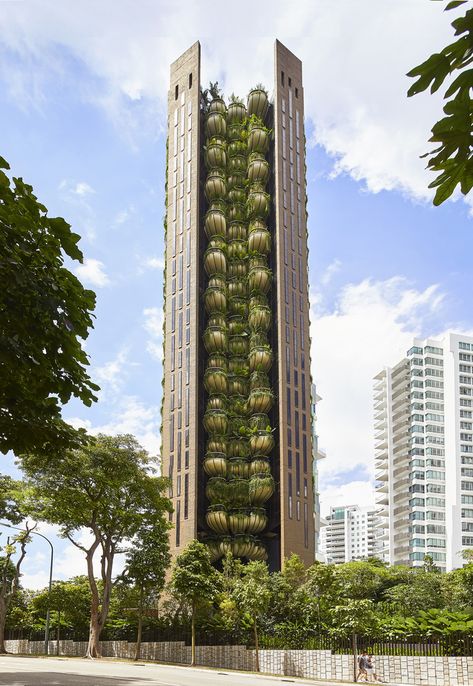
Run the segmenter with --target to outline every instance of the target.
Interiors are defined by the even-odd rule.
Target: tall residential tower
[[[296,553],[309,565],[314,559],[314,508],[308,284],[303,90],[301,61],[276,40],[274,94],[271,103],[263,86],[252,88],[246,101],[233,97],[226,103],[216,87],[202,93],[200,81],[200,43],[196,43],[172,64],[168,106],[168,126],[164,366],[164,390],[162,420],[162,474],[169,476],[174,510],[171,549],[174,556],[194,537],[208,544],[215,562],[228,550],[245,559],[268,559],[271,569],[278,569],[289,554]]]
[[[386,368],[376,375],[374,384],[376,493],[379,509],[376,522],[377,554],[392,564],[424,565],[424,555],[429,555],[440,569],[446,571],[463,566],[462,551],[473,546],[473,337],[450,333],[441,340],[415,339],[405,358],[392,368]]]

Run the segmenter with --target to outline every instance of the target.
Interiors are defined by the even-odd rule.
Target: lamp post
[[[45,654],[49,655],[49,640],[50,618],[50,606],[52,583],[53,566],[54,550],[52,542],[44,535],[36,531],[31,531],[30,533],[37,535],[46,540],[50,547],[50,564],[49,573],[48,596],[45,631]],[[16,530],[23,531],[23,529],[4,522],[0,522],[0,525]]]

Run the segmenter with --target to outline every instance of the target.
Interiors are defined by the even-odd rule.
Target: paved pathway
[[[201,668],[180,667],[160,664],[119,662],[108,660],[96,661],[72,658],[39,658],[10,655],[0,657],[0,685],[5,686],[253,686],[256,682],[261,686],[283,686],[287,683],[307,686],[316,682],[288,677],[274,677],[221,670],[212,670]],[[318,682],[327,686],[329,682]]]

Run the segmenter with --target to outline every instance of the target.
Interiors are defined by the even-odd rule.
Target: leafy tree
[[[99,389],[90,379],[86,371],[88,359],[79,339],[86,339],[92,324],[92,313],[95,307],[95,293],[83,288],[80,282],[64,265],[64,255],[82,263],[83,256],[77,245],[80,237],[72,232],[65,219],[48,217],[46,207],[37,200],[32,188],[20,178],[14,178],[12,184],[3,169],[9,170],[9,164],[0,156],[0,360],[2,371],[0,378],[0,452],[12,450],[17,454],[33,451],[49,455],[70,446],[82,435],[61,419],[61,406],[75,396],[88,406],[96,399],[94,392]]]
[[[343,595],[352,599],[365,599],[378,600],[382,592],[385,582],[385,567],[374,565],[366,561],[354,561],[337,566],[335,571]]]
[[[196,540],[192,540],[176,559],[173,568],[171,582],[171,589],[177,599],[190,605],[191,611],[191,666],[195,665],[195,628],[197,612],[204,606],[215,599],[220,588],[220,581],[218,573],[212,565],[207,547]]]
[[[384,596],[386,600],[394,605],[395,610],[404,616],[411,616],[423,609],[436,608],[440,608],[444,606],[443,578],[439,573],[426,571],[419,569],[411,569],[408,577],[404,583],[400,583],[392,587],[385,591]]]
[[[23,518],[23,514],[21,510],[22,486],[22,482],[14,480],[9,476],[0,474],[0,519],[5,519],[13,524],[17,524],[21,522]]]
[[[51,611],[51,623],[60,635],[62,629],[73,631],[77,638],[87,635],[91,602],[92,597],[89,582],[87,576],[78,576],[65,581],[55,581],[52,586],[50,598],[47,587],[31,597],[30,608],[31,616],[36,629],[44,628],[46,616],[48,605]]]
[[[247,564],[243,571],[242,577],[236,582],[234,590],[234,597],[241,611],[247,613],[252,619],[255,643],[256,671],[259,671],[259,652],[258,629],[258,623],[261,618],[267,611],[271,597],[270,584],[270,576],[266,563],[258,561],[252,561]]]
[[[357,681],[357,637],[359,634],[367,636],[375,634],[379,626],[379,622],[374,609],[374,605],[372,601],[367,599],[348,599],[341,605],[334,607],[332,611],[332,625],[331,634],[345,638],[351,636],[354,661],[354,681]]]
[[[135,660],[140,660],[144,608],[159,597],[165,585],[165,574],[170,562],[169,543],[167,533],[170,527],[169,521],[165,518],[164,511],[159,519],[154,518],[150,526],[144,526],[139,529],[127,553],[125,567],[122,578],[125,583],[132,583],[138,592],[138,619]]]
[[[30,540],[30,533],[35,529],[36,525],[30,526],[27,522],[24,529],[13,537],[12,543],[8,537],[7,543],[4,549],[4,556],[0,563],[1,567],[0,586],[0,654],[6,653],[5,642],[5,627],[8,609],[19,588],[19,583],[21,572],[21,566],[26,555],[26,547]],[[16,543],[19,547],[19,554],[15,562],[12,559],[17,552]]]
[[[163,495],[167,480],[153,475],[149,455],[130,434],[113,437],[99,435],[82,448],[66,451],[53,462],[36,455],[25,455],[21,459],[30,492],[30,508],[40,519],[60,526],[61,535],[84,553],[87,565],[87,574],[91,592],[90,624],[87,657],[100,657],[99,639],[108,615],[113,584],[113,565],[116,554],[127,550],[126,541],[133,539],[144,525],[160,527],[163,513],[171,510],[170,501]],[[94,560],[96,551],[100,551],[100,586],[94,576]],[[85,544],[81,535],[84,529],[91,534],[91,544]]]
[[[456,73],[456,77],[446,90],[444,96],[446,103],[443,109],[446,116],[439,120],[432,128],[432,135],[429,141],[439,146],[424,156],[428,158],[427,168],[440,174],[429,184],[429,188],[436,188],[434,205],[439,205],[449,197],[459,184],[462,195],[467,195],[473,186],[473,136],[472,129],[473,101],[471,96],[473,85],[473,69],[466,69],[473,62],[473,9],[468,9],[464,16],[459,17],[451,23],[458,38],[409,72],[407,76],[417,78],[408,91],[409,97],[424,91],[430,87],[430,92],[434,93],[441,87],[447,77]],[[464,5],[467,0],[455,0],[447,4],[446,11]]]

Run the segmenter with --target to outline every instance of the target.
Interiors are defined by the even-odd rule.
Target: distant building
[[[348,506],[331,507],[330,513],[325,519],[326,525],[321,528],[321,550],[326,562],[338,564],[366,558],[374,556],[374,521],[376,512],[374,507],[361,507],[357,505]]]
[[[443,572],[463,566],[461,551],[473,547],[473,338],[449,332],[442,340],[415,339],[405,358],[392,368],[385,368],[374,378],[374,397],[376,496],[378,511],[376,522],[376,548],[378,556],[391,563],[422,566],[427,554]]]

